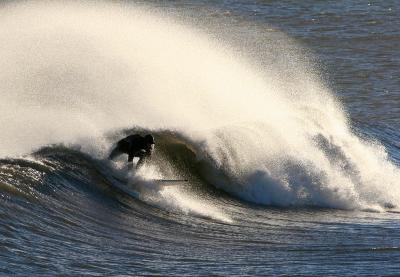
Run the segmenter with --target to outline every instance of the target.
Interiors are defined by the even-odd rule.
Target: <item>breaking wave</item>
[[[311,66],[294,52],[282,53],[282,59],[270,63],[278,66],[261,68],[252,61],[236,55],[224,42],[209,39],[206,34],[161,15],[133,6],[105,3],[92,4],[35,2],[2,5],[0,12],[0,56],[2,60],[0,79],[2,98],[0,105],[0,153],[4,158],[1,171],[3,190],[27,193],[16,184],[23,183],[30,187],[37,186],[51,194],[58,175],[49,174],[49,167],[25,158],[18,159],[19,155],[38,156],[47,148],[51,155],[58,153],[54,147],[42,148],[54,144],[64,144],[67,149],[75,149],[79,152],[66,152],[71,159],[66,162],[64,157],[51,167],[77,165],[62,173],[69,178],[80,177],[79,182],[93,185],[101,175],[87,175],[96,170],[89,161],[103,161],[113,142],[125,134],[138,130],[146,130],[156,134],[158,156],[154,157],[154,164],[144,169],[143,175],[182,176],[195,180],[202,187],[215,187],[237,198],[254,203],[281,206],[313,206],[350,209],[382,210],[400,205],[399,170],[388,158],[385,148],[375,141],[365,139],[354,133],[342,107]],[[219,210],[193,208],[210,211],[205,215],[229,221],[229,217]],[[259,59],[268,65],[267,49],[260,49]],[[290,70],[280,71],[290,59]],[[174,195],[178,198],[181,192],[171,192],[169,196]],[[82,155],[89,157],[82,166]],[[6,173],[14,166],[13,173]],[[187,195],[196,195],[196,190]]]

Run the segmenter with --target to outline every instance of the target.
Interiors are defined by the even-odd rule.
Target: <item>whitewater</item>
[[[0,5],[0,127],[0,189],[2,205],[0,217],[4,225],[15,226],[2,232],[4,238],[15,236],[15,244],[5,249],[25,252],[36,258],[34,250],[24,243],[25,239],[40,249],[38,257],[47,257],[49,253],[37,234],[63,254],[63,261],[68,261],[67,251],[78,253],[96,264],[93,252],[104,262],[108,257],[114,262],[101,266],[75,263],[53,268],[53,272],[72,274],[98,273],[105,274],[120,274],[116,260],[134,255],[137,265],[124,269],[131,274],[192,274],[193,267],[172,270],[173,261],[180,265],[180,253],[191,255],[178,239],[179,225],[184,226],[188,244],[199,244],[203,252],[213,245],[219,250],[223,241],[232,247],[261,249],[261,245],[274,244],[275,250],[290,251],[292,220],[299,226],[311,224],[314,216],[322,229],[330,230],[329,224],[350,220],[349,230],[369,217],[383,222],[386,217],[396,217],[400,203],[400,170],[380,140],[373,136],[368,136],[355,127],[345,107],[319,69],[304,53],[302,46],[277,29],[282,41],[253,49],[253,54],[238,53],[234,43],[210,27],[196,27],[196,20],[182,19],[149,5],[126,2],[100,2],[17,1]],[[137,172],[128,172],[123,157],[114,163],[106,160],[114,143],[125,136],[136,132],[153,134],[156,139],[156,150],[151,162]],[[110,176],[121,176],[145,188],[138,198],[131,198],[116,189]],[[23,272],[46,273],[40,260],[30,262],[5,254],[6,264],[22,264]],[[162,187],[152,184],[150,179],[189,178],[189,186]],[[140,257],[165,260],[162,251],[173,253],[164,272],[161,265],[148,264],[140,272]],[[96,238],[106,242],[111,252],[102,257],[97,246]],[[239,273],[235,266],[217,273]],[[397,246],[385,246],[383,251],[398,251]],[[220,260],[227,248],[211,259]],[[30,221],[40,221],[38,229],[32,227]],[[166,250],[169,245],[179,248],[179,252]],[[200,264],[209,266],[213,261],[205,259]],[[164,250],[146,252],[149,246]],[[280,56],[271,55],[272,51],[281,52]],[[256,270],[248,275],[266,273]],[[289,229],[277,231],[279,225]],[[317,241],[323,242],[323,237],[317,235]],[[361,227],[360,234],[369,233]],[[9,267],[7,273],[17,273]],[[283,245],[280,236],[286,237]]]

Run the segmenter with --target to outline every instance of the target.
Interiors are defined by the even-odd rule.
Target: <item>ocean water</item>
[[[51,275],[140,276],[144,275],[227,276],[400,276],[400,143],[399,121],[400,85],[400,13],[397,1],[245,1],[124,1],[120,2],[6,1],[0,4],[0,229],[0,275]],[[124,156],[115,162],[107,161],[108,154],[117,139],[135,132],[155,134],[156,146],[152,159],[141,170],[130,172],[126,167]],[[113,176],[126,179],[126,186],[140,191],[139,197],[132,197],[115,187],[118,182]],[[174,186],[163,186],[152,179],[189,179]]]

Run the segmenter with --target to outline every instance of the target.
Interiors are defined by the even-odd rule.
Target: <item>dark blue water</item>
[[[339,209],[318,205],[259,205],[217,188],[199,173],[203,165],[197,163],[193,153],[170,142],[165,134],[156,133],[161,148],[180,171],[193,177],[191,185],[186,188],[172,188],[144,199],[131,198],[113,186],[109,176],[113,170],[111,165],[98,157],[82,153],[78,147],[55,145],[33,150],[25,156],[7,157],[0,160],[0,274],[5,275],[82,275],[109,276],[120,275],[261,276],[278,275],[303,276],[400,276],[400,214],[396,206],[381,212],[353,209]],[[321,78],[343,105],[353,131],[361,137],[374,140],[385,146],[389,159],[395,164],[400,164],[400,108],[400,11],[397,1],[220,1],[152,1],[141,5],[149,6],[152,11],[179,17],[178,22],[185,22],[231,45],[237,53],[252,58],[262,56],[261,65],[274,66],[274,58],[289,60],[282,72],[291,72],[290,57],[300,56],[310,63],[310,70]],[[174,156],[168,156],[169,151],[180,155]],[[290,56],[292,49],[297,55]],[[176,195],[185,195],[184,200]]]

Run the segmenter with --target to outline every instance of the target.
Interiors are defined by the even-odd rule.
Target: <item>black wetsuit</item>
[[[109,156],[109,159],[113,159],[118,156],[122,154],[128,154],[128,163],[132,163],[134,157],[139,157],[139,160],[136,166],[137,169],[142,165],[145,159],[150,156],[152,152],[152,148],[154,144],[149,143],[143,136],[137,134],[131,135],[117,142],[117,146],[113,149]]]

